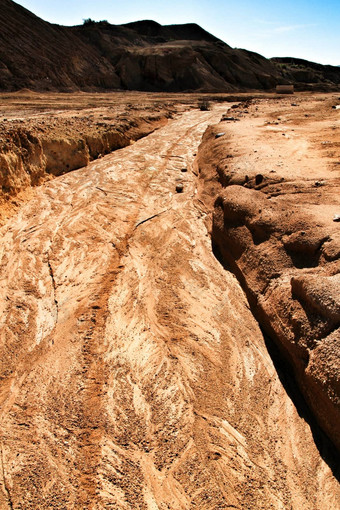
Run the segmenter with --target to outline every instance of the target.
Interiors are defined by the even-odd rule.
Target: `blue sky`
[[[84,18],[91,18],[97,21],[105,19],[114,24],[119,24],[142,19],[152,19],[162,24],[169,24],[195,22],[233,47],[244,48],[257,52],[267,57],[280,56],[293,56],[325,64],[340,65],[340,0],[284,0],[280,2],[276,0],[190,0],[186,1],[174,0],[170,2],[155,0],[128,0],[124,1],[102,0],[18,0],[17,2],[47,21],[65,25],[81,24]]]

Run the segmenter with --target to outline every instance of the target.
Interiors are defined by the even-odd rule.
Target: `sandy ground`
[[[232,100],[231,96],[192,94],[157,94],[129,92],[121,92],[101,94],[95,93],[74,93],[70,94],[38,93],[26,89],[10,94],[0,93],[0,227],[25,202],[32,197],[31,188],[40,185],[56,176],[84,167],[90,162],[149,134],[166,123],[167,119],[172,118],[201,104],[203,98],[214,101],[223,99]]]
[[[325,438],[311,423],[282,372],[278,373],[245,297],[234,275],[224,270],[213,255],[207,227],[207,210],[197,197],[197,182],[193,162],[202,136],[208,125],[217,123],[228,108],[224,103],[205,113],[197,110],[186,112],[146,138],[34,190],[33,196],[1,229],[0,257],[1,333],[1,479],[0,508],[159,509],[339,509],[340,490],[336,477],[336,460]],[[242,136],[240,122],[235,122],[232,129],[240,151],[239,165],[246,164],[249,153],[264,146],[246,124]],[[274,168],[283,143],[271,145],[272,128],[254,113],[251,121],[268,131],[268,164]],[[295,148],[305,153],[303,118],[294,134]],[[313,148],[312,154],[321,159],[323,148]],[[182,183],[184,193],[176,193],[176,185]],[[243,149],[242,138],[248,143],[248,152]],[[313,179],[320,178],[316,164]],[[290,145],[294,162],[296,150]]]
[[[258,174],[284,182],[286,186],[290,183],[296,183],[296,190],[300,194],[316,185],[321,187],[319,195],[323,211],[333,220],[332,213],[338,212],[340,206],[335,204],[335,208],[327,208],[327,200],[322,199],[326,189],[330,193],[332,185],[338,185],[340,165],[340,109],[332,108],[340,102],[340,98],[335,94],[321,95],[301,94],[275,100],[253,100],[247,109],[243,108],[232,110],[232,116],[240,120],[223,122],[229,141],[229,153],[228,170],[230,174],[245,175],[251,178]],[[320,207],[318,218],[322,212]]]

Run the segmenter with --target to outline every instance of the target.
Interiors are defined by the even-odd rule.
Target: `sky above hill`
[[[193,22],[198,24],[233,47],[243,48],[257,52],[267,57],[282,56],[291,56],[305,59],[324,64],[340,65],[340,0],[268,0],[173,0],[169,2],[154,0],[130,0],[126,2],[110,0],[54,0],[17,0],[18,3],[46,21],[66,25],[82,24],[84,19],[90,18],[96,21],[106,20],[113,24],[120,24],[145,19],[151,19],[163,24],[176,24]]]

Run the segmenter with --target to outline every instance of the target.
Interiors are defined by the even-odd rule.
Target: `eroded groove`
[[[52,266],[50,261],[49,254],[47,256],[47,262],[51,279],[53,292],[53,300],[55,305],[56,315],[55,323],[59,322],[58,321],[59,311],[59,306],[57,298],[57,287],[56,283]]]
[[[14,508],[11,496],[10,491],[8,487],[7,480],[6,481],[5,466],[4,460],[3,447],[1,443],[1,461],[2,473],[3,485],[10,509],[13,510]]]

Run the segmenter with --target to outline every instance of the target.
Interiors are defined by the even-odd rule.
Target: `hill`
[[[340,66],[323,65],[305,60],[291,57],[277,57],[270,60],[278,67],[278,68],[286,80],[295,83],[296,88],[305,90],[308,89],[322,89],[326,91],[332,88],[336,84],[340,87]]]
[[[194,24],[166,26],[147,20],[119,26],[103,22],[96,23],[89,20],[82,26],[64,27],[47,23],[11,0],[0,0],[0,90],[17,90],[21,88],[29,88],[35,90],[77,90],[113,89],[181,91],[185,90],[230,91],[242,88],[260,89],[273,87],[277,81],[277,70],[271,62],[257,54],[242,50],[235,50]]]
[[[292,69],[287,73],[276,60],[271,61],[258,54],[242,49],[234,49],[195,24],[173,25],[163,26],[149,19],[121,25],[112,25],[105,21],[95,22],[88,18],[82,26],[64,27],[46,22],[11,0],[0,0],[0,90],[18,90],[24,88],[35,90],[69,91],[82,90],[132,90],[177,92],[182,91],[227,92],[238,90],[271,89],[277,84],[293,80],[298,82],[305,81],[306,73],[302,77]],[[339,87],[340,82],[338,68],[335,72],[328,71],[326,87]],[[324,81],[320,73],[313,73],[313,79]]]

